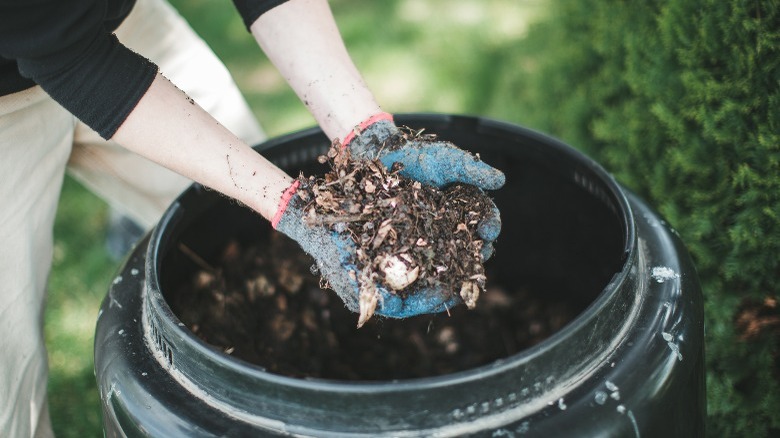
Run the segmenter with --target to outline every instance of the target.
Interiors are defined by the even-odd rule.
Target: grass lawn
[[[46,333],[50,364],[49,401],[54,429],[58,437],[89,437],[102,435],[99,399],[93,369],[93,338],[98,309],[117,264],[111,261],[104,247],[104,238],[108,208],[104,203],[73,180],[68,177],[65,182],[55,227],[55,243],[53,269],[49,281],[49,294],[46,316]]]
[[[500,81],[494,80],[502,66],[501,60],[520,44],[528,23],[544,12],[544,0],[498,0],[490,2],[475,0],[386,0],[371,2],[352,0],[333,0],[332,6],[350,52],[385,109],[391,112],[433,112],[477,114],[522,123],[523,117],[506,106],[496,105],[493,97],[500,93]],[[99,399],[94,377],[92,354],[94,326],[100,304],[118,264],[110,260],[103,246],[109,208],[101,201],[68,177],[65,183],[55,228],[55,252],[46,317],[46,331],[50,362],[49,400],[54,429],[58,437],[102,437]],[[230,3],[205,0],[173,0],[174,4],[228,66],[268,134],[274,136],[314,125],[313,119],[254,43]]]

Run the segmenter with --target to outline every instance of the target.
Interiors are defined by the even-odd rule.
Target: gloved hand
[[[401,131],[395,124],[391,115],[387,113],[379,113],[360,124],[344,138],[342,144],[349,149],[353,158],[378,159],[389,169],[397,162],[404,165],[400,175],[440,188],[458,182],[475,186],[483,190],[497,190],[505,184],[505,177],[502,172],[483,162],[472,154],[459,148],[450,142],[415,137]],[[499,235],[501,227],[500,213],[494,204],[490,213],[478,225],[477,233],[484,242],[482,252],[483,260],[489,259],[493,253],[493,243]]]
[[[272,226],[297,242],[303,250],[313,257],[321,274],[350,310],[356,313],[360,312],[358,275],[359,269],[354,265],[356,247],[347,234],[334,231],[327,225],[307,224],[304,219],[305,202],[296,193],[302,181],[296,180],[284,193],[278,210],[272,221]],[[403,318],[420,314],[437,313],[453,307],[460,301],[456,294],[452,295],[441,289],[431,288],[414,291],[405,299],[376,284],[380,296],[376,308],[375,314],[396,318]]]

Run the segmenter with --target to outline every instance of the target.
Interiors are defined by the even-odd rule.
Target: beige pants
[[[52,229],[62,182],[66,168],[79,180],[102,197],[114,207],[147,227],[151,227],[176,195],[189,184],[187,180],[123,149],[114,143],[105,141],[49,98],[38,86],[0,99],[0,437],[52,436],[46,400],[47,359],[43,335],[43,320],[46,283],[50,268],[53,244]],[[232,131],[251,144],[259,142],[264,136],[247,105],[225,68],[208,47],[164,0],[139,0],[134,10],[118,30],[117,35],[125,44],[157,63],[162,72]]]

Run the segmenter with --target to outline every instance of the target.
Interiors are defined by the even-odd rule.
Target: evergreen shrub
[[[679,233],[694,257],[704,289],[708,408],[708,436],[778,436],[780,432],[780,327],[764,331],[763,335],[745,341],[733,324],[742,303],[780,296],[780,1],[663,0],[646,2],[551,0],[551,13],[513,47],[507,47],[498,74],[499,90],[486,112],[547,132],[585,151],[612,172],[620,182],[650,201]]]

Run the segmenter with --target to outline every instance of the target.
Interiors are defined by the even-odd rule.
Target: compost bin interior
[[[210,191],[198,190],[182,197],[183,219],[167,224],[169,239],[162,247],[158,266],[163,294],[174,313],[197,338],[220,351],[271,372],[292,377],[376,381],[435,376],[466,370],[506,358],[543,341],[582,313],[622,267],[625,249],[625,215],[610,198],[608,185],[566,152],[530,138],[479,133],[472,130],[443,126],[433,132],[479,154],[487,162],[503,170],[508,179],[505,187],[491,194],[501,212],[503,225],[493,258],[486,263],[488,289],[471,312],[461,305],[445,313],[398,320],[376,317],[357,330],[357,315],[347,311],[334,292],[320,289],[317,275],[310,273],[311,262],[293,242],[271,230],[269,224],[254,213]],[[325,169],[313,158],[328,145],[320,135],[302,136],[263,152],[291,174],[321,174]],[[575,181],[583,175],[589,182]]]

